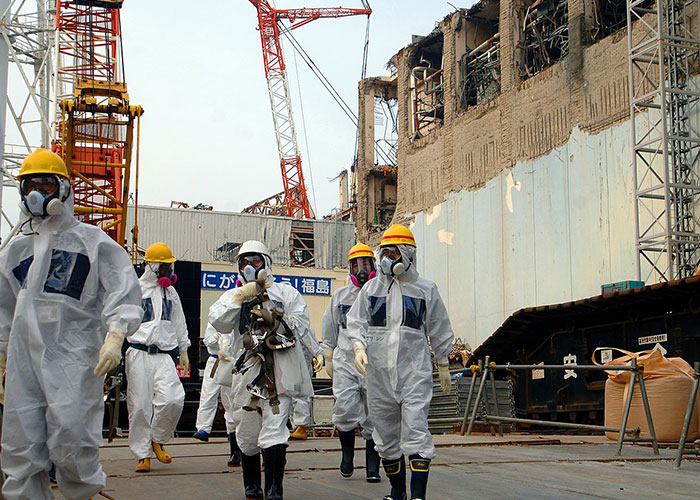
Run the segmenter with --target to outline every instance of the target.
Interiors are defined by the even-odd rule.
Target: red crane
[[[287,216],[299,218],[310,218],[311,214],[303,174],[292,116],[286,70],[280,40],[279,20],[288,20],[291,24],[290,29],[295,29],[321,18],[336,18],[360,15],[371,15],[371,9],[327,8],[307,8],[278,10],[271,7],[267,0],[249,0],[257,9],[265,72],[270,97],[283,181]]]

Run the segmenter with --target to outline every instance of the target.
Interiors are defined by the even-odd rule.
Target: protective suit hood
[[[393,279],[397,279],[401,281],[415,281],[419,276],[415,266],[416,248],[408,245],[396,245],[402,257],[402,261],[406,267],[404,273],[397,277],[385,274],[385,273],[381,265],[377,265],[377,271],[382,279],[391,281]],[[378,264],[381,260],[380,256],[381,252],[381,248],[380,248],[376,257]]]
[[[146,262],[144,268],[144,272],[140,279],[142,286],[148,288],[160,286],[158,284],[158,277],[152,269],[148,262]]]

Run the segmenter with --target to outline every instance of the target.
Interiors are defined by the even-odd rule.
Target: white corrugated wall
[[[269,247],[273,261],[278,265],[287,267],[290,263],[290,236],[293,218],[269,217],[256,215],[146,206],[141,205],[138,213],[139,247],[144,249],[153,242],[162,241],[169,245],[178,259],[203,262],[215,261],[215,251],[227,242],[240,243],[250,239],[262,240]],[[316,267],[329,269],[339,265],[344,268],[347,254],[354,241],[354,225],[348,222],[326,221],[321,220],[312,222],[314,229],[314,248]],[[133,227],[133,207],[130,205],[127,220],[127,227]],[[131,235],[127,234],[127,240],[131,245]]]
[[[633,180],[630,124],[628,122],[591,136],[575,127],[568,142],[537,160],[519,163],[477,191],[463,191],[448,195],[443,203],[426,212],[417,213],[412,228],[418,243],[418,269],[423,276],[436,281],[447,304],[456,336],[476,347],[498,327],[507,316],[523,307],[563,302],[600,294],[600,284],[636,278]]]

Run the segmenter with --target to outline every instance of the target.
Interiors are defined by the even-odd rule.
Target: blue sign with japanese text
[[[275,275],[275,281],[281,283],[285,282],[289,284],[299,291],[302,295],[316,295],[331,296],[331,278],[320,278],[296,276],[285,276]],[[236,272],[201,271],[201,288],[206,289],[227,290],[235,287],[238,275]]]

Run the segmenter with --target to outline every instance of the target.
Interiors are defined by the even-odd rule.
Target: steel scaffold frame
[[[6,95],[0,96],[0,105],[8,112],[4,123],[0,124],[5,135],[5,140],[10,139],[18,142],[4,142],[0,172],[0,225],[5,223],[12,227],[17,222],[7,208],[5,197],[1,191],[6,187],[17,188],[16,174],[25,155],[37,147],[49,147],[51,136],[51,102],[53,59],[52,55],[55,18],[55,0],[6,0],[2,5],[0,17],[4,22],[0,23],[0,36],[7,49],[8,67],[2,78],[8,78],[8,73],[12,72],[12,81],[17,81],[23,91],[13,88]]]
[[[700,151],[700,135],[696,124],[700,111],[700,88],[690,76],[700,53],[700,38],[698,34],[697,7],[693,10],[694,0],[655,0],[651,5],[644,0],[629,0],[627,6],[630,108],[634,154],[633,160],[635,200],[636,246],[637,277],[647,282],[668,281],[693,275],[698,265],[700,241],[700,232],[694,206],[700,201],[700,183],[698,177],[698,155]],[[691,15],[696,16],[694,24]]]

